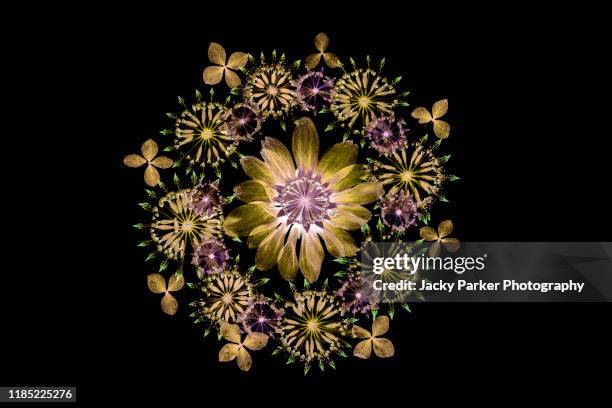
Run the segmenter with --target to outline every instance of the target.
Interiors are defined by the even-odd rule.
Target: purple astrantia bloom
[[[203,215],[210,215],[213,210],[220,204],[221,200],[218,185],[218,180],[212,183],[208,182],[199,184],[192,189],[189,206],[196,214]]]
[[[372,309],[377,307],[378,303],[378,299],[371,284],[367,281],[358,277],[353,277],[346,281],[338,291],[338,295],[342,300],[342,307],[344,312],[349,312],[354,315],[361,313],[365,314],[369,313]]]
[[[416,202],[410,194],[400,190],[399,194],[386,196],[382,201],[380,205],[381,211],[381,218],[384,224],[391,228],[393,231],[403,233],[410,227],[416,223],[417,218],[420,214],[418,212],[418,206]]]
[[[223,119],[222,129],[224,133],[234,139],[235,144],[237,144],[241,141],[251,141],[254,135],[260,130],[262,122],[260,115],[257,112],[255,108],[243,103],[239,103],[229,110]]]
[[[390,156],[399,149],[407,146],[405,131],[405,122],[400,119],[396,119],[390,116],[383,116],[372,121],[365,129],[366,136],[370,141],[370,147],[378,151],[379,154],[385,156]]]
[[[316,114],[322,106],[328,104],[331,99],[334,83],[334,79],[323,75],[322,71],[312,71],[300,77],[296,84],[296,93],[298,101],[302,110],[308,111],[312,111]]]
[[[271,336],[278,332],[279,319],[283,316],[284,312],[276,307],[274,303],[262,298],[251,303],[242,317],[243,327],[247,333],[256,332],[264,333]]]
[[[198,246],[194,248],[192,264],[200,268],[202,272],[209,274],[218,273],[222,271],[226,265],[229,258],[229,253],[222,241],[214,239],[202,241]]]

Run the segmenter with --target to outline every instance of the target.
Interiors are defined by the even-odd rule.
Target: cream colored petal
[[[307,57],[305,61],[305,67],[310,70],[316,67],[319,63],[321,58],[321,54],[319,53],[315,53],[317,54],[312,54]]]
[[[333,226],[329,221],[324,221],[324,229],[332,233],[339,239],[343,246],[344,250],[345,256],[351,257],[356,255],[357,251],[357,247],[351,235],[346,230]]]
[[[274,218],[272,214],[262,206],[257,204],[246,204],[231,211],[229,215],[225,219],[223,226],[225,233],[230,236],[248,236],[251,231],[256,227],[262,224],[270,223]]]
[[[211,62],[218,65],[224,66],[226,62],[226,53],[224,47],[217,43],[211,42],[208,49],[208,57]]]
[[[362,206],[358,205],[340,205],[337,210],[342,213],[348,212],[363,220],[368,221],[371,219],[372,214],[369,210]]]
[[[426,241],[435,241],[438,239],[438,235],[434,229],[432,227],[428,226],[424,226],[420,228],[420,237]]]
[[[375,338],[373,341],[373,345],[374,353],[380,358],[386,358],[394,356],[394,347],[391,341],[385,338]]]
[[[338,204],[354,204],[361,205],[370,203],[377,200],[383,193],[383,188],[381,183],[375,182],[365,182],[346,190],[336,193],[331,196],[331,201]]]
[[[454,238],[442,238],[441,242],[445,249],[450,252],[456,252],[460,247],[460,243],[458,239]]]
[[[185,282],[183,274],[177,275],[178,274],[174,274],[170,276],[168,283],[168,291],[173,292],[181,290],[183,287]]]
[[[371,339],[367,339],[358,343],[355,347],[353,353],[354,356],[359,358],[366,359],[370,358],[372,349],[372,341]]]
[[[249,353],[246,349],[246,348],[243,347],[238,350],[237,363],[239,368],[244,371],[249,371],[252,365],[252,359]]]
[[[132,154],[125,156],[123,161],[124,165],[125,165],[132,168],[137,168],[141,166],[147,162],[146,159],[139,155],[135,154]]]
[[[329,37],[324,32],[320,32],[314,39],[314,43],[317,50],[322,53],[326,50],[329,45]]]
[[[278,267],[280,274],[285,280],[292,281],[295,279],[299,266],[296,250],[297,232],[297,228],[292,228],[286,243],[280,251],[278,257]]]
[[[274,266],[277,262],[279,252],[283,244],[283,240],[285,235],[286,229],[283,224],[261,242],[255,256],[255,263],[258,269],[263,270],[268,270]]]
[[[262,147],[261,154],[265,162],[269,167],[272,173],[280,175],[285,179],[290,178],[295,175],[295,166],[291,154],[285,145],[276,139],[267,136],[263,142],[262,140]]]
[[[240,77],[236,74],[236,73],[229,69],[225,69],[225,79],[226,83],[229,88],[235,88],[241,85],[241,81]]]
[[[448,236],[452,233],[453,229],[453,225],[452,220],[443,220],[438,226],[438,237],[440,238],[444,238]]]
[[[251,249],[259,247],[260,243],[271,234],[278,227],[279,223],[277,220],[273,220],[272,222],[265,224],[260,225],[254,228],[249,234],[247,241],[247,246]]]
[[[178,303],[176,299],[170,293],[166,292],[162,298],[161,303],[161,308],[163,312],[169,315],[175,315],[178,309]]]
[[[323,249],[318,236],[311,231],[307,234],[303,235],[301,244],[299,261],[300,269],[306,280],[311,283],[315,282],[319,276],[324,255]]]
[[[319,232],[320,235],[323,239],[328,252],[334,257],[337,258],[344,257],[345,253],[343,244],[336,235],[332,232],[325,229]]]
[[[371,337],[371,333],[365,329],[357,325],[353,325],[352,328],[352,336],[356,338],[359,338],[366,339]]]
[[[352,187],[364,181],[362,179],[365,175],[364,165],[354,165],[341,169],[338,173],[337,178],[335,177],[330,180],[330,187],[335,191],[341,191]],[[346,172],[348,167],[350,171]]]
[[[419,107],[415,109],[414,109],[411,114],[412,117],[418,120],[418,123],[423,124],[430,122],[432,120],[432,116],[431,115],[427,109],[423,107]]]
[[[433,123],[433,129],[434,133],[438,138],[443,139],[447,138],[450,134],[450,125],[446,122],[442,120],[435,120]]]
[[[248,54],[241,52],[235,52],[230,55],[229,61],[228,59],[227,63],[227,67],[231,68],[232,69],[238,69],[242,68],[247,64],[248,60]]]
[[[259,201],[268,202],[272,198],[270,189],[261,182],[254,180],[248,180],[239,184],[234,187],[234,193],[238,199],[247,203],[255,201]]]
[[[372,334],[375,338],[376,337],[380,336],[386,333],[389,329],[389,318],[386,316],[378,316],[374,321],[372,327]]]
[[[238,354],[238,351],[240,347],[238,344],[234,344],[230,343],[223,346],[219,353],[218,357],[220,362],[226,362],[235,359]]]
[[[267,344],[269,338],[267,334],[256,332],[252,332],[248,334],[243,343],[244,346],[250,350],[255,351],[264,348]]]
[[[352,213],[348,211],[338,210],[334,215],[330,217],[330,221],[334,226],[350,231],[356,230],[366,223],[366,220],[360,218],[356,216]]]
[[[323,57],[326,65],[331,68],[336,68],[340,66],[340,62],[338,57],[333,53],[328,52],[323,54]]]
[[[339,143],[334,145],[323,154],[317,165],[317,172],[322,175],[322,182],[325,183],[334,177],[339,171],[347,166],[355,164],[357,156],[357,146],[348,140],[347,142]]]
[[[149,164],[146,169],[144,175],[144,179],[146,184],[151,187],[154,187],[158,185],[160,180],[160,175],[158,171],[153,165]]]
[[[446,99],[435,102],[432,108],[432,115],[433,119],[438,119],[446,114],[448,110],[448,99]]]
[[[234,343],[239,344],[241,339],[240,336],[240,331],[239,326],[235,324],[230,324],[225,322],[220,325],[220,333],[223,338],[230,342]]]
[[[210,85],[215,85],[219,83],[223,78],[224,68],[220,66],[209,66],[204,69],[203,74],[203,79],[205,84]]]
[[[166,282],[164,278],[160,273],[154,273],[147,276],[147,284],[149,289],[154,293],[162,293],[166,292]]]
[[[241,165],[244,171],[251,179],[256,180],[273,185],[277,182],[276,177],[272,173],[269,166],[264,162],[252,156],[245,156],[240,161]]]
[[[141,151],[142,155],[147,161],[151,161],[154,159],[158,152],[158,147],[157,143],[153,140],[151,139],[146,140],[141,146]]]
[[[292,149],[296,164],[298,169],[306,172],[315,169],[317,162],[319,150],[319,137],[316,129],[311,119],[304,117],[299,120],[299,121],[293,133],[292,140]]]
[[[160,156],[151,161],[152,165],[158,168],[165,169],[170,168],[173,164],[173,160],[167,157],[164,156]]]

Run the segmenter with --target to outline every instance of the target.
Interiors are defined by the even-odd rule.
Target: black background
[[[2,385],[77,385],[80,402],[124,398],[145,401],[227,398],[234,403],[286,403],[372,397],[388,391],[418,394],[431,387],[440,390],[430,396],[436,400],[450,385],[501,390],[516,396],[553,378],[556,390],[571,391],[595,366],[605,368],[610,355],[609,304],[421,304],[395,318],[389,335],[397,348],[395,359],[337,360],[337,369],[304,377],[300,366],[284,367],[284,359],[254,352],[254,368],[246,375],[233,365],[216,362],[219,344],[190,323],[183,309],[172,319],[159,311],[159,297],[147,292],[145,253],[134,245],[142,237],[129,226],[145,217],[135,204],[144,199],[141,172],[123,168],[122,156],[137,151],[143,141],[172,124],[163,114],[177,110],[176,96],[188,96],[199,86],[209,41],[217,41],[230,50],[252,52],[286,50],[292,58],[303,58],[313,51],[312,37],[323,30],[331,37],[330,50],[342,56],[386,56],[388,76],[403,75],[402,88],[411,90],[410,104],[430,106],[433,101],[449,97],[451,136],[443,148],[453,155],[448,167],[463,179],[448,189],[449,203],[434,208],[434,221],[452,217],[457,237],[464,241],[609,241],[606,189],[609,169],[602,140],[608,137],[603,103],[606,67],[601,56],[602,27],[594,10],[590,15],[575,10],[510,8],[452,10],[405,8],[382,4],[330,6],[310,3],[294,7],[228,4],[219,9],[122,9],[58,10],[63,19],[46,18],[42,9],[33,24],[39,26],[33,41],[17,47],[17,69],[29,76],[17,106],[25,117],[9,140],[8,187],[11,193],[5,195],[8,245],[4,289]]]

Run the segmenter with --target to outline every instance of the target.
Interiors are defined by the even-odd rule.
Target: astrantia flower
[[[190,162],[204,166],[208,164],[216,166],[226,157],[232,154],[235,150],[234,139],[224,132],[222,119],[226,113],[226,109],[223,105],[213,102],[203,102],[194,105],[189,109],[184,110],[180,115],[175,124],[175,148],[183,153]]]
[[[171,192],[160,199],[157,206],[152,209],[153,216],[150,228],[152,240],[157,246],[157,250],[173,260],[183,260],[187,249],[198,245],[201,241],[220,236],[222,211],[218,207],[208,214],[199,214],[190,207],[192,192],[191,188],[175,192]]]
[[[335,80],[324,75],[322,71],[312,71],[300,77],[296,84],[296,93],[298,101],[302,110],[308,111],[312,111],[316,114],[320,110],[322,106],[329,104]]]
[[[262,333],[249,333],[244,340],[244,342],[241,341],[240,331],[238,325],[223,323],[220,328],[220,333],[223,338],[230,342],[221,349],[218,356],[220,362],[227,362],[236,359],[238,367],[244,371],[249,371],[252,365],[252,359],[248,350],[255,351],[264,348],[267,344],[269,337]]]
[[[370,147],[378,151],[379,155],[388,156],[394,153],[399,149],[407,146],[405,131],[405,122],[400,119],[396,119],[391,116],[385,116],[374,119],[365,129],[366,136],[370,141]]]
[[[225,221],[224,230],[229,236],[247,236],[249,248],[258,248],[255,259],[256,265],[260,270],[268,270],[278,263],[279,270],[284,279],[293,280],[299,268],[308,282],[317,281],[324,255],[321,239],[325,242],[328,252],[335,257],[354,256],[357,249],[349,231],[358,229],[371,218],[371,212],[362,206],[376,200],[382,193],[382,185],[377,182],[362,182],[363,168],[355,163],[358,149],[351,141],[333,145],[319,161],[319,138],[313,122],[307,118],[301,118],[293,134],[292,147],[295,164],[288,149],[276,139],[266,138],[262,143],[261,153],[264,161],[251,156],[241,159],[241,164],[246,174],[253,179],[237,185],[234,190],[237,198],[249,204],[233,209]]]
[[[342,310],[347,311],[354,315],[361,313],[365,314],[369,313],[372,309],[377,307],[378,299],[370,282],[358,276],[349,278],[338,291],[338,295],[342,300]]]
[[[191,191],[189,206],[199,215],[206,215],[208,216],[220,205],[221,199],[218,186],[218,180],[214,182],[206,182],[196,185]]]
[[[353,325],[352,332],[354,337],[364,339],[355,346],[353,354],[356,357],[364,359],[370,358],[372,350],[373,349],[376,356],[383,358],[393,357],[394,353],[394,347],[391,341],[385,338],[379,338],[389,330],[389,318],[386,316],[378,316],[374,321],[372,325],[372,332],[370,332],[357,325]]]
[[[246,310],[242,318],[244,330],[248,333],[253,332],[260,332],[272,336],[279,332],[279,322],[285,311],[277,308],[275,303],[264,298],[260,298],[252,303]]]
[[[392,110],[398,103],[394,86],[376,72],[369,69],[358,69],[352,72],[344,74],[340,79],[336,81],[330,109],[341,124],[351,129],[359,119],[359,125],[365,126],[378,116],[394,114]]]
[[[386,186],[391,186],[389,193],[394,194],[402,190],[406,192],[410,192],[417,202],[419,208],[427,208],[433,201],[441,189],[441,185],[445,178],[440,160],[433,153],[431,149],[424,147],[421,143],[417,142],[412,144],[407,148],[393,154],[389,158],[390,164],[385,164],[374,162],[373,166],[376,177]]]
[[[295,104],[295,90],[292,84],[293,80],[292,72],[280,63],[273,63],[260,66],[247,77],[244,89],[244,98],[250,105],[255,106],[264,117],[271,116],[277,118],[285,115]]]
[[[232,53],[226,62],[226,51],[221,45],[213,42],[209,45],[208,54],[208,59],[217,66],[210,66],[206,67],[203,73],[204,82],[208,85],[214,85],[220,82],[224,76],[227,85],[231,88],[237,87],[241,84],[241,80],[233,70],[238,70],[246,65],[248,61],[248,54],[240,52],[236,52]]]
[[[257,112],[255,108],[243,103],[239,103],[232,108],[228,110],[223,119],[222,132],[233,139],[236,144],[241,141],[251,141],[254,135],[260,130],[262,122],[260,115]]]
[[[196,302],[198,313],[203,317],[213,322],[219,322],[234,323],[239,322],[245,311],[253,298],[253,288],[248,278],[243,276],[236,270],[227,270],[220,273],[208,275],[202,275],[200,287],[202,294],[202,298]]]
[[[415,224],[419,215],[418,210],[418,206],[409,193],[402,191],[398,192],[400,193],[387,195],[382,201],[380,205],[381,211],[381,218],[384,224],[386,225],[396,232],[402,233]]]
[[[229,258],[229,253],[223,242],[221,240],[213,239],[203,241],[197,246],[194,248],[193,255],[192,264],[198,267],[199,272],[208,274],[219,273],[225,268]]]
[[[144,179],[146,184],[151,187],[154,187],[158,185],[160,180],[160,174],[156,168],[166,169],[173,165],[173,160],[167,157],[163,156],[156,157],[158,152],[158,145],[154,140],[149,139],[141,145],[141,150],[142,156],[137,154],[131,154],[125,157],[123,162],[127,167],[138,168],[146,163],[147,165],[144,175]]]
[[[338,298],[328,292],[314,291],[306,291],[294,294],[294,301],[285,303],[286,314],[281,319],[281,328],[280,341],[281,347],[288,351],[293,359],[298,359],[308,364],[314,360],[318,360],[322,362],[329,361],[332,354],[340,351],[343,346],[342,337],[347,335],[350,319],[342,317],[340,313],[340,304]]]

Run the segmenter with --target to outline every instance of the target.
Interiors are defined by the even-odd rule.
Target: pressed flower
[[[439,255],[441,245],[450,252],[456,252],[460,247],[459,239],[448,237],[453,232],[453,224],[451,220],[443,220],[438,226],[437,232],[431,227],[425,226],[420,229],[420,235],[422,239],[429,242],[433,242],[429,250],[429,254],[431,257],[435,257]]]
[[[173,160],[167,157],[163,156],[156,157],[159,149],[157,144],[153,139],[149,139],[141,145],[141,152],[142,156],[137,154],[132,154],[125,156],[123,162],[127,167],[138,168],[146,163],[147,165],[144,175],[145,183],[151,187],[154,187],[158,185],[160,180],[160,174],[156,168],[167,169],[173,165]]]
[[[238,367],[244,371],[249,371],[252,365],[252,359],[248,350],[255,351],[264,348],[267,344],[269,337],[265,334],[256,332],[248,333],[244,341],[241,341],[240,331],[238,325],[234,324],[222,323],[220,329],[221,336],[230,343],[226,344],[219,352],[218,358],[220,362],[227,362],[236,359]]]
[[[224,231],[230,236],[246,236],[249,247],[258,248],[255,259],[256,265],[260,270],[268,270],[277,264],[281,275],[288,280],[294,280],[299,269],[309,283],[316,281],[319,275],[324,254],[321,238],[329,252],[333,257],[355,256],[357,248],[349,231],[358,229],[370,220],[372,214],[363,205],[376,201],[382,194],[382,185],[377,182],[362,182],[363,167],[355,164],[358,148],[351,141],[334,145],[319,159],[319,137],[313,122],[307,118],[301,118],[293,133],[292,144],[293,157],[287,148],[276,139],[266,138],[262,143],[261,153],[263,161],[252,156],[241,158],[241,164],[246,174],[253,179],[239,184],[234,190],[236,197],[248,204],[235,208],[228,216],[224,224]]]
[[[174,274],[169,278],[167,286],[166,281],[162,275],[158,273],[154,273],[147,276],[147,284],[149,289],[154,293],[158,294],[163,293],[164,295],[161,301],[161,308],[163,312],[169,315],[175,315],[178,309],[178,303],[175,297],[169,292],[175,292],[181,290],[184,285],[184,278],[182,274],[180,275]]]
[[[305,61],[305,67],[310,70],[314,68],[319,64],[322,57],[326,65],[331,68],[336,68],[340,66],[339,58],[334,54],[330,52],[326,52],[329,45],[329,38],[324,32],[320,32],[314,39],[314,44],[319,53],[312,54],[307,57]]]
[[[425,107],[417,107],[410,115],[419,121],[417,122],[421,124],[426,124],[430,122],[433,124],[433,129],[434,133],[438,138],[443,139],[448,137],[450,133],[450,125],[446,122],[439,119],[447,113],[448,109],[448,100],[444,99],[434,103],[431,113]]]
[[[218,180],[214,182],[204,182],[197,185],[191,189],[189,206],[194,210],[196,214],[209,216],[220,205],[221,199],[218,186]]]
[[[283,63],[272,63],[262,65],[248,75],[244,89],[244,98],[247,103],[256,108],[263,117],[271,116],[277,118],[284,116],[296,103],[295,96],[295,88],[293,84],[294,79],[291,71],[285,67]]]
[[[241,141],[251,141],[253,137],[261,128],[262,120],[255,108],[244,103],[240,103],[228,110],[223,119],[222,132],[233,139],[235,144],[237,144]]]
[[[382,201],[380,205],[381,211],[381,218],[384,224],[391,228],[394,231],[400,233],[404,233],[407,229],[416,224],[417,219],[420,214],[418,212],[418,206],[416,202],[408,192],[400,191],[399,193],[387,195]]]
[[[253,332],[258,332],[273,336],[279,332],[279,322],[284,313],[284,311],[276,306],[275,303],[264,298],[259,298],[259,299],[251,303],[245,312],[242,318],[244,330],[248,333]]]
[[[323,71],[312,71],[300,77],[296,84],[296,91],[297,99],[301,109],[305,111],[313,111],[315,115],[322,107],[329,104],[334,85],[334,79],[324,76]]]
[[[375,293],[374,288],[368,280],[363,279],[359,276],[354,276],[345,281],[338,291],[338,295],[342,300],[342,311],[349,312],[354,315],[359,314],[366,314],[378,306],[378,297]]]
[[[232,53],[226,62],[226,50],[219,44],[212,42],[211,43],[208,49],[208,57],[211,62],[216,65],[206,67],[203,73],[204,82],[208,85],[213,85],[218,84],[225,76],[225,81],[228,87],[233,88],[237,87],[241,84],[241,80],[234,71],[244,67],[248,61],[248,54],[241,52],[236,52]]]
[[[394,353],[394,347],[391,341],[385,338],[379,338],[389,330],[389,318],[386,316],[378,316],[374,321],[372,325],[372,332],[370,332],[357,325],[353,325],[352,331],[353,337],[358,338],[365,339],[358,343],[354,348],[353,355],[359,358],[366,359],[370,358],[372,350],[373,349],[376,356],[383,358],[393,357]]]
[[[192,264],[198,268],[198,272],[208,274],[218,273],[224,270],[230,257],[229,256],[229,252],[223,242],[224,241],[214,239],[202,241],[198,246],[194,247]]]
[[[402,148],[406,148],[407,144],[405,132],[405,122],[400,119],[396,119],[390,116],[385,116],[374,119],[365,129],[366,136],[370,141],[370,146],[377,151],[380,155],[389,156]]]
[[[247,276],[243,276],[235,269],[233,269],[214,274],[201,276],[201,283],[199,287],[202,293],[202,298],[196,302],[198,313],[203,317],[213,322],[218,322],[235,323],[240,322],[243,315],[253,298],[253,287]]]

